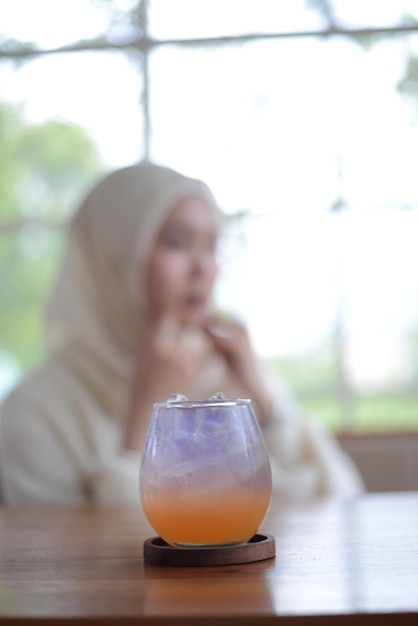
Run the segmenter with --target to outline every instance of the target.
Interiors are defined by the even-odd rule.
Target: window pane
[[[417,8],[415,0],[387,0],[383,3],[379,0],[334,0],[324,5],[306,0],[287,0],[287,2],[275,0],[201,0],[179,0],[175,3],[171,0],[150,0],[150,34],[158,39],[171,38],[197,38],[202,37],[236,35],[252,33],[282,33],[308,31],[325,29],[331,26],[343,28],[368,27],[385,27],[411,23],[411,16],[417,17]]]
[[[418,44],[416,35],[383,40],[366,49],[349,39],[264,41],[237,47],[193,50],[166,48],[154,52],[151,64],[152,157],[209,181],[227,213],[247,208],[250,216],[242,222],[244,250],[235,249],[223,270],[224,276],[218,292],[219,304],[246,320],[260,355],[281,360],[295,377],[293,386],[302,392],[298,395],[327,415],[332,423],[341,418],[337,401],[343,400],[354,420],[366,412],[373,428],[384,428],[386,407],[413,386],[417,373],[414,343],[418,325],[418,251],[411,234],[417,232],[418,189],[415,181],[418,158],[418,130],[414,123],[417,106],[404,100],[397,87],[404,76],[408,52]],[[413,389],[410,403],[391,411],[392,425],[418,427],[418,395]],[[322,378],[310,386],[307,364],[322,363]],[[370,403],[378,392],[380,404]]]
[[[411,17],[418,17],[418,9],[416,0],[381,0],[332,0],[334,20],[338,26],[350,28],[359,27],[387,27],[412,24]]]
[[[133,5],[133,0],[114,0],[110,2],[95,2],[91,0],[74,0],[64,2],[55,0],[3,0],[0,4],[0,41],[4,45],[9,39],[34,45],[39,48],[50,49],[63,46],[83,40],[107,37],[110,41],[116,39],[126,39],[132,36],[134,29],[127,21],[121,19],[120,10],[125,12]]]
[[[222,259],[217,297],[220,305],[247,321],[259,353],[277,364],[302,402],[332,427],[354,426],[359,429],[418,427],[418,302],[417,255],[413,234],[417,232],[418,191],[415,183],[418,152],[416,58],[418,54],[418,35],[357,39],[344,37],[282,39],[207,48],[156,47],[151,56],[151,158],[209,181],[227,214],[242,213],[231,222],[229,246]],[[128,165],[143,156],[142,57],[135,52],[105,51],[42,55],[21,63],[0,59],[0,96],[3,102],[18,104],[28,126],[51,122],[79,125],[97,147],[101,162],[85,168],[85,178],[68,164],[65,169],[80,185],[62,185],[59,178],[40,185],[33,161],[26,168],[35,175],[21,187],[13,202],[4,202],[2,182],[10,178],[8,170],[27,161],[1,147],[6,156],[0,178],[0,392],[23,369],[36,362],[42,348],[42,310],[61,242],[59,231],[35,222],[46,217],[66,216],[98,169]],[[338,27],[357,28],[408,24],[417,11],[415,0],[335,0],[331,4],[309,0],[150,0],[150,35],[156,38],[193,38],[254,33],[287,33]],[[47,49],[97,37],[112,43],[125,43],[138,35],[137,0],[91,1],[3,0],[0,4],[0,47],[5,51],[19,39]],[[29,219],[28,226],[16,231],[12,222],[17,213]],[[46,203],[44,193],[56,185],[58,193]],[[37,143],[35,153],[38,166],[43,161]],[[0,125],[6,117],[0,103]]]
[[[342,193],[346,205],[371,208],[417,202],[415,168],[418,155],[418,129],[414,124],[417,103],[406,104],[396,87],[404,75],[408,49],[418,48],[418,34],[396,39],[392,38],[365,49],[348,39],[266,41],[224,48],[193,50],[165,47],[154,52],[150,63],[151,85],[152,151],[154,158],[176,163],[185,170],[208,174],[217,185],[226,208],[249,207],[256,212],[323,212],[329,210]]]
[[[150,34],[157,39],[172,38],[192,38],[253,33],[285,32],[323,28],[325,24],[323,17],[304,0],[294,0],[286,2],[275,0],[216,0],[178,0],[174,2],[170,0],[150,0]]]
[[[62,120],[83,127],[96,145],[105,163],[111,166],[128,163],[138,159],[142,155],[143,139],[142,114],[140,108],[140,98],[142,87],[139,55],[109,51],[107,52],[86,52],[62,54],[54,54],[36,58],[16,66],[10,63],[0,65],[1,96],[4,101],[22,104],[28,123],[39,123],[48,119]]]
[[[14,233],[0,233],[0,398],[6,390],[8,384],[13,382],[24,371],[35,365],[40,359],[43,349],[43,313],[45,301],[55,275],[58,260],[62,250],[62,230],[43,226],[28,226]]]

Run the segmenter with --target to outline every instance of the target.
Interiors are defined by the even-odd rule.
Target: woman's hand
[[[180,393],[186,395],[199,375],[201,363],[199,357],[183,344],[181,337],[181,329],[176,320],[166,316],[166,318],[151,322],[144,330],[139,339],[138,360],[133,385],[131,407],[129,412],[125,437],[125,446],[130,449],[141,450],[144,442],[148,422],[155,402],[163,402],[173,393]]]
[[[207,325],[207,333],[211,340],[214,348],[225,360],[227,365],[234,375],[238,383],[253,401],[260,416],[269,416],[273,399],[264,381],[258,360],[251,344],[247,329],[237,321],[220,317],[211,317]]]
[[[182,329],[175,319],[167,317],[151,323],[145,329],[140,338],[139,355],[137,366],[137,376],[136,385],[147,389],[151,386],[154,392],[153,396],[155,402],[164,401],[170,393],[175,392],[184,393],[193,383],[199,372],[200,361],[196,355],[182,343]]]

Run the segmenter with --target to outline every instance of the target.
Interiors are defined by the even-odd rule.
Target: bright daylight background
[[[151,158],[207,180],[227,213],[246,211],[235,230],[234,243],[226,261],[217,294],[220,305],[246,320],[258,352],[265,357],[282,359],[285,364],[327,358],[329,345],[338,338],[348,384],[359,393],[413,386],[418,368],[418,104],[404,100],[396,86],[405,74],[406,51],[418,55],[418,33],[400,39],[386,38],[368,47],[342,37],[322,41],[312,37],[261,41],[236,46],[187,48],[167,45],[154,50],[150,57]],[[142,120],[139,106],[142,86],[134,56],[128,60],[121,54],[90,52],[36,57],[17,66],[4,63],[0,66],[0,97],[4,101],[22,105],[27,123],[36,124],[52,118],[82,126],[97,146],[107,170],[133,163],[143,155]],[[200,2],[160,0],[152,2],[150,33],[157,38],[222,35],[249,32],[320,30],[324,25],[320,14],[305,1]],[[0,31],[17,40],[50,49],[106,33],[108,17],[101,4],[82,0],[0,0]],[[418,16],[417,1],[341,0],[333,5],[344,26],[385,26],[397,24],[402,13]],[[21,372],[13,367],[11,355],[5,355],[0,370],[0,393],[5,391]],[[114,41],[130,35],[121,28],[108,33]],[[414,419],[418,427],[418,400]],[[118,3],[120,7],[133,5],[128,1]],[[340,202],[344,209],[331,211]]]

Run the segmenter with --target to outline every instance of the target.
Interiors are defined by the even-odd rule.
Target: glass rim
[[[185,409],[202,408],[208,408],[212,407],[216,408],[223,407],[229,407],[243,405],[251,405],[251,399],[234,397],[235,398],[228,398],[219,392],[212,397],[201,400],[191,400],[179,394],[172,394],[166,401],[153,403],[154,409],[167,408]]]

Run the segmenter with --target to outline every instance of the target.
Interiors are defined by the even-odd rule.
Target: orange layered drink
[[[174,545],[232,545],[242,543],[248,540],[256,533],[266,514],[270,500],[270,493],[267,489],[263,493],[251,494],[244,489],[241,493],[237,492],[220,492],[207,497],[198,497],[191,499],[181,500],[167,493],[164,498],[150,494],[143,496],[143,507],[147,518],[154,529],[165,541]]]
[[[260,430],[249,401],[240,399],[228,400],[221,393],[207,400],[196,402],[176,398],[154,406],[141,463],[140,484],[141,500],[144,512],[151,525],[161,538],[175,546],[207,547],[233,545],[246,542],[257,532],[267,512],[271,496],[271,474],[268,456]]]

